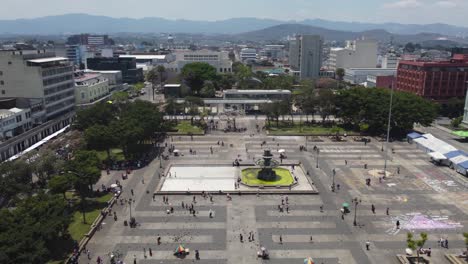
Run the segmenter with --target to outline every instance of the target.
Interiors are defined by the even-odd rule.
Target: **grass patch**
[[[124,161],[125,159],[122,149],[118,148],[114,148],[110,150],[111,158],[112,160],[117,161]],[[107,156],[108,157],[107,151],[97,151],[98,158],[99,158],[101,162],[107,160]]]
[[[83,236],[88,233],[94,220],[99,216],[102,209],[107,206],[107,202],[111,199],[113,195],[111,192],[102,196],[90,199],[87,199],[85,213],[86,223],[83,223],[81,208],[81,204],[77,204],[76,209],[73,215],[71,224],[69,226],[68,230],[72,238],[77,241],[80,241]]]
[[[177,133],[186,134],[192,133],[193,134],[202,134],[205,132],[199,126],[191,125],[190,121],[180,121],[175,127],[174,129],[177,130]]]
[[[279,127],[276,126],[276,122],[271,122],[271,126],[268,127],[269,135],[288,135],[292,134],[297,135],[335,135],[337,131],[335,130],[337,129],[339,130],[339,134],[342,135],[345,133],[349,134],[351,133],[355,133],[355,131],[350,131],[338,126],[333,127],[318,125],[320,124],[308,125],[302,124],[302,127],[298,122],[293,125],[289,123],[282,123],[281,121]]]
[[[288,186],[294,183],[294,179],[292,175],[288,169],[280,168],[273,168],[277,176],[276,180],[272,181],[267,181],[256,178],[258,174],[261,169],[259,168],[248,168],[242,170],[242,182],[248,185],[255,186],[261,186],[259,185],[268,186]]]

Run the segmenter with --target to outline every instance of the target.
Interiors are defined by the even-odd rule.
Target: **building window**
[[[5,94],[5,90],[2,90],[1,93],[3,96]]]
[[[4,81],[2,79],[0,82],[0,85],[4,85]]]
[[[0,71],[0,76],[4,75],[3,74],[3,71]]]

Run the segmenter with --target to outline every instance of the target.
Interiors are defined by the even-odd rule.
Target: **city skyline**
[[[282,1],[277,0],[235,1],[225,1],[221,4],[214,0],[189,1],[183,0],[175,0],[170,2],[143,0],[132,2],[122,0],[108,1],[100,1],[82,0],[79,4],[73,5],[57,0],[43,0],[39,6],[36,1],[26,0],[15,1],[9,0],[4,0],[3,5],[8,7],[0,11],[0,16],[3,20],[24,19],[75,13],[82,13],[114,17],[142,18],[147,17],[159,17],[171,19],[204,20],[212,21],[244,17],[251,17],[281,20],[285,21],[311,19],[323,19],[337,21],[375,23],[384,23],[389,22],[419,24],[443,23],[461,26],[467,26],[465,16],[466,10],[468,10],[468,2],[461,0],[363,0],[356,4],[356,2],[337,0],[332,0],[325,2],[300,0]]]

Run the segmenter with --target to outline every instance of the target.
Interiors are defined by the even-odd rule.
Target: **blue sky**
[[[217,20],[238,17],[247,17],[270,18],[285,20],[300,20],[310,18],[319,18],[342,21],[383,22],[392,22],[426,24],[440,22],[464,26],[468,26],[468,0],[187,0],[0,0],[0,19],[28,18],[71,13],[84,13],[117,17],[128,17],[137,18],[153,16],[176,19],[209,20]]]

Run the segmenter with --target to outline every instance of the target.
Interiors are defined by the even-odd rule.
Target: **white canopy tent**
[[[441,140],[434,137],[433,135],[429,134],[424,134],[422,137],[414,139],[414,143],[415,141],[419,146],[424,147],[426,151],[431,152],[437,152],[443,155],[447,153],[452,151],[456,151],[457,149],[451,145]]]
[[[444,155],[438,152],[431,152],[428,154],[432,159],[437,160],[444,160],[447,158]]]

